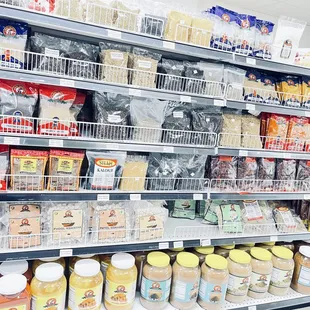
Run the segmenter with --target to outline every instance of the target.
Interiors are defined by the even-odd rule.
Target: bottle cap
[[[27,284],[27,280],[26,277],[20,274],[9,274],[0,278],[0,295],[14,295],[19,293],[26,289]]]
[[[118,254],[114,254],[111,259],[111,264],[116,268],[126,270],[124,269],[129,269],[133,267],[135,263],[135,258],[131,254],[125,253],[116,253]]]
[[[6,261],[1,263],[0,266],[0,274],[4,276],[4,275],[13,274],[19,274],[23,275],[28,269],[29,266],[27,261],[25,260],[22,260],[18,261]]]
[[[44,282],[51,282],[59,280],[63,275],[64,270],[63,266],[57,263],[46,263],[37,267],[35,274],[35,276],[39,281]]]
[[[82,277],[91,277],[97,275],[100,271],[100,266],[99,262],[93,259],[85,259],[78,261],[74,266],[74,272],[78,275]]]

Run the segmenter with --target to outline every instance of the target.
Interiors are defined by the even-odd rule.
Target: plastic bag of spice
[[[162,16],[158,16],[147,14],[146,13],[142,19],[141,33],[146,34],[151,36],[162,37],[166,21],[166,18],[160,17]]]
[[[221,133],[220,138],[220,146],[235,147],[240,147],[241,145],[242,120],[242,114],[241,116],[242,111],[230,109],[225,109],[223,115],[223,124]]]
[[[242,115],[241,123],[242,131],[242,135],[241,146],[245,148],[250,148],[261,149],[262,147],[262,142],[260,136],[260,119],[252,115]]]
[[[261,189],[264,190],[269,191],[273,189],[273,180],[275,179],[276,165],[276,160],[273,158],[259,158],[258,161],[258,180],[263,180],[260,184]]]
[[[223,81],[228,85],[227,94],[227,99],[243,101],[244,98],[243,93],[243,87],[245,79],[246,71],[237,67],[231,66],[229,65],[225,65],[224,70],[224,77]]]
[[[300,160],[298,166],[296,177],[296,180],[301,181],[299,185],[299,190],[304,191],[310,191],[310,161],[306,160]]]
[[[193,62],[184,61],[185,73],[184,71],[185,79],[185,87],[184,91],[189,93],[198,94],[205,94],[206,82],[205,84],[204,77],[204,71],[199,67],[199,63]]]
[[[8,189],[8,185],[7,174],[9,170],[9,147],[6,145],[0,145],[0,191],[2,190],[6,190]]]
[[[296,160],[292,159],[277,159],[276,172],[276,181],[277,179],[276,185],[277,189],[283,191],[292,191],[295,189],[294,182],[296,174]]]
[[[238,185],[240,189],[245,191],[250,190],[254,190],[258,184],[253,180],[257,179],[258,167],[257,163],[256,158],[250,157],[240,157],[238,160],[238,169],[237,171]]]

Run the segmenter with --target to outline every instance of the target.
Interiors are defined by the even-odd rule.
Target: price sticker
[[[257,309],[256,305],[252,306],[250,306],[249,305],[248,310],[256,310]]]
[[[166,153],[174,153],[174,147],[163,147],[163,152]]]
[[[110,199],[110,195],[108,194],[98,194],[97,197],[97,201],[109,201]]]
[[[215,99],[214,102],[214,106],[218,106],[222,107],[226,106],[226,102],[223,100],[219,100]]]
[[[108,37],[114,38],[117,39],[121,39],[122,37],[122,33],[119,31],[112,30],[108,29],[107,32]]]
[[[135,89],[131,88],[129,90],[129,94],[130,96],[134,96],[141,97],[142,93],[143,92],[139,89]]]
[[[305,200],[309,200],[310,198],[310,194],[305,194],[304,197]]]
[[[175,43],[174,42],[164,41],[163,42],[163,47],[169,49],[175,49]]]
[[[183,102],[191,103],[191,96],[189,96],[181,95],[180,97],[180,101]]]
[[[253,104],[246,104],[246,110],[253,111],[255,111],[255,105]]]
[[[248,155],[248,151],[243,150],[239,150],[239,156],[247,157]]]
[[[161,244],[160,242],[158,248],[161,249],[168,249],[169,247],[169,242],[162,242]]]
[[[4,137],[4,144],[11,145],[19,145],[20,143],[20,138],[18,137]]]
[[[177,242],[173,242],[173,247],[176,248],[182,248],[183,246],[183,241],[175,241]]]
[[[275,242],[278,241],[278,236],[270,236],[270,240],[271,242]]]
[[[106,143],[106,145],[105,143],[106,149],[111,150],[111,149],[114,150],[119,150],[120,146],[117,144],[110,143]]]
[[[310,112],[306,111],[304,112],[305,116],[306,117],[310,117]]]
[[[205,240],[201,240],[200,243],[201,246],[210,246],[211,244],[211,240],[209,239],[203,239]]]
[[[71,249],[61,249],[59,253],[59,256],[62,257],[69,257],[73,255],[73,250]]]
[[[60,86],[71,87],[75,87],[75,81],[71,80],[64,79],[60,79]]]
[[[141,200],[141,194],[130,194],[130,200],[137,201]]]
[[[203,200],[203,194],[193,194],[193,200]]]
[[[49,146],[52,147],[63,147],[63,140],[51,139],[49,139]]]
[[[254,58],[246,58],[246,63],[252,65],[256,65],[256,59]]]

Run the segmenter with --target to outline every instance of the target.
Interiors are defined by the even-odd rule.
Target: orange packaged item
[[[302,98],[302,103],[303,107],[308,108],[310,108],[310,77],[306,77],[304,76],[302,77],[302,81],[301,88],[303,97]]]
[[[306,139],[305,144],[305,151],[308,152],[310,151],[310,120],[308,117],[308,123],[304,125],[306,134],[305,141]]]
[[[285,148],[285,150],[294,151],[303,151],[305,142],[307,135],[306,131],[307,129],[306,125],[307,123],[308,125],[309,121],[306,117],[301,117],[291,116],[289,123]]]
[[[83,151],[52,150],[51,149],[49,159],[49,174],[48,189],[52,191],[58,190],[59,191],[79,191],[79,177],[82,163],[85,155]]]
[[[302,97],[301,94],[301,84],[299,78],[294,76],[291,76],[287,75],[289,76],[284,76],[280,78],[280,84],[279,82],[280,90],[280,96],[282,104],[286,106],[299,107],[301,106]]]
[[[265,148],[267,149],[282,150],[284,149],[287,132],[288,128],[289,120],[289,116],[275,114],[271,114],[269,119],[268,120],[266,137]]]
[[[48,158],[48,151],[25,150],[17,149],[11,149],[11,186],[12,190],[33,191],[40,191],[44,190],[44,174],[46,165]]]

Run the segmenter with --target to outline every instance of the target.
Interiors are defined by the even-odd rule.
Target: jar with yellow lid
[[[201,267],[201,277],[199,290],[198,301],[199,305],[204,309],[213,310],[221,309],[221,307],[225,301],[225,297],[228,283],[229,275],[228,268],[228,264],[227,260],[223,257],[216,254],[211,254],[206,256],[205,261]]]
[[[133,254],[135,258],[135,266],[136,264],[138,274],[137,279],[137,291],[140,291],[141,285],[142,280],[143,268],[145,264],[147,259],[147,254],[149,253],[142,251],[144,252],[137,252]]]
[[[264,242],[256,244],[256,247],[263,248],[271,252],[272,247],[275,246],[275,242]]]
[[[134,304],[135,298],[137,275],[137,269],[135,265],[135,258],[131,254],[123,253],[117,253],[112,256],[111,261],[106,271],[105,292],[104,304],[107,310],[113,310],[117,309],[128,310],[132,309]]]
[[[182,252],[177,255],[175,263],[173,265],[173,279],[170,297],[170,302],[172,306],[180,310],[192,309],[196,303],[198,295],[199,286],[200,278],[201,270],[200,272],[199,260],[197,256],[191,253],[186,252]]]
[[[85,259],[93,259],[99,262],[99,257],[100,256],[91,254],[89,255],[83,255],[71,257],[69,261],[69,275],[71,276],[72,272],[73,274],[75,264],[80,260]]]
[[[294,252],[295,248],[294,243],[292,242],[277,242],[276,244],[277,246],[281,246],[285,247]]]
[[[253,247],[250,252],[251,258],[252,273],[250,281],[249,291],[248,292],[248,296],[254,298],[258,299],[263,298],[266,296],[270,282],[272,271],[273,266],[272,261],[272,254],[267,250],[263,248]]]
[[[64,270],[60,264],[56,263],[47,263],[37,266],[35,276],[31,282],[31,290],[32,298],[31,305],[32,303],[31,309],[45,309],[57,306],[57,309],[65,309],[65,304],[66,292],[67,284],[66,279],[63,274]]]
[[[242,250],[248,253],[249,255],[250,253],[251,248],[255,246],[255,243],[247,243],[245,244],[238,245],[237,244],[236,249]]]
[[[184,247],[180,247],[182,248],[175,248],[167,250],[165,252],[170,258],[170,264],[173,265],[176,260],[176,258],[178,254],[179,253],[184,251]]]
[[[230,251],[229,256],[227,259],[228,263],[229,278],[228,282],[228,286],[226,296],[226,300],[233,303],[242,303],[245,299],[247,295],[251,276],[252,272],[251,261],[251,256],[244,251],[235,249]]]
[[[35,273],[35,272],[38,266],[39,266],[46,263],[56,263],[60,264],[63,268],[65,270],[66,265],[64,257],[56,257],[54,258],[42,258],[34,261],[32,267],[32,271],[34,275]]]
[[[214,254],[220,255],[224,257],[224,258],[228,258],[229,256],[230,251],[234,249],[235,247],[235,245],[233,244],[229,245],[223,245],[215,248]]]
[[[268,292],[274,295],[279,296],[283,296],[287,294],[289,290],[291,284],[294,268],[293,252],[287,248],[282,246],[274,246],[272,249],[272,260],[273,266],[270,284]]]
[[[74,272],[71,274],[69,282],[69,302],[68,309],[70,310],[85,309],[100,310],[101,306],[103,285],[103,278],[102,274],[100,270],[100,265],[98,261],[91,259],[84,259],[77,261],[74,267]]]
[[[204,247],[195,247],[193,253],[194,254],[199,258],[199,263],[200,265],[204,263],[205,261],[206,256],[214,253],[214,247],[212,246],[206,246]]]
[[[147,255],[147,263],[143,266],[143,271],[141,287],[141,295],[140,300],[143,307],[150,310],[157,309],[164,309],[168,304],[169,297],[170,293],[171,280],[172,274],[172,269],[170,263],[170,257],[166,253],[160,252],[152,252]]]

